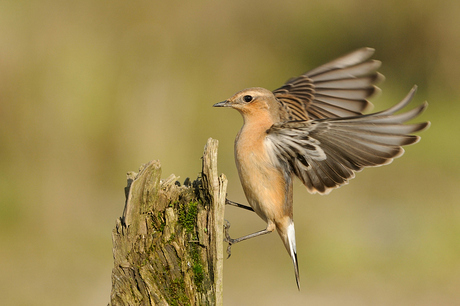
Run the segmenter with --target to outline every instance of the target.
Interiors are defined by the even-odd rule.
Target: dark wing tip
[[[374,84],[378,84],[383,82],[384,80],[385,82],[385,76],[379,72],[377,72],[375,73]]]
[[[427,129],[431,126],[431,122],[429,121],[428,121],[424,123],[426,124],[425,125],[420,131],[426,130]]]
[[[429,121],[421,123],[417,124],[419,125],[417,130],[416,131],[416,132],[420,132],[426,130],[431,126],[431,122]]]

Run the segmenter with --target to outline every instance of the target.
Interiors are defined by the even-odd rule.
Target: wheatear
[[[267,224],[266,229],[237,239],[232,239],[227,235],[229,250],[232,244],[277,230],[293,261],[297,285],[300,288],[293,217],[293,176],[297,176],[307,188],[310,193],[326,194],[346,183],[365,167],[379,166],[391,163],[393,159],[402,155],[404,151],[401,146],[417,143],[420,137],[410,134],[427,128],[431,123],[403,124],[418,116],[427,106],[426,102],[414,109],[400,114],[395,114],[410,102],[416,90],[416,85],[401,102],[387,110],[367,115],[361,113],[372,104],[366,100],[379,89],[374,85],[384,77],[376,71],[381,63],[375,60],[369,60],[375,50],[368,48],[362,48],[288,81],[281,87],[273,91],[257,87],[242,90],[227,100],[213,105],[217,107],[232,107],[242,114],[244,123],[236,138],[234,147],[236,164],[243,189],[250,206]]]

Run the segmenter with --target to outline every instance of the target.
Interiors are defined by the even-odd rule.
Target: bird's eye
[[[253,99],[254,98],[250,95],[245,95],[243,98],[244,101],[247,102],[251,102]]]

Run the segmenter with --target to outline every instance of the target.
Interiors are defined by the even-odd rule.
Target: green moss
[[[189,299],[186,294],[185,285],[185,281],[181,278],[177,278],[173,280],[168,288],[169,294],[170,299],[169,299],[168,303],[172,306],[185,305],[191,305]]]
[[[200,254],[199,246],[191,243],[190,248],[190,254],[192,263],[192,267],[191,267],[194,274],[194,281],[196,286],[199,292],[203,288],[202,284],[203,284],[205,272],[204,273],[204,268],[201,261]]]
[[[191,202],[187,204],[181,203],[179,205],[179,211],[178,222],[185,228],[186,232],[190,234],[193,233],[196,222],[196,219],[198,211],[198,202]]]
[[[201,285],[203,284],[204,277],[204,273],[203,266],[200,264],[202,263],[195,263],[192,268],[194,272],[194,280],[198,290],[199,290],[199,292],[202,287]]]

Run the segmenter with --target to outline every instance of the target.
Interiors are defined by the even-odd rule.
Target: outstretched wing
[[[382,80],[383,76],[376,71],[381,65],[380,61],[368,59],[374,54],[374,49],[368,48],[362,48],[310,71],[298,77],[290,79],[281,87],[272,91],[286,113],[284,121],[290,121],[329,118],[354,116],[359,115],[372,104],[367,99],[380,89],[374,85]]]
[[[426,102],[418,107],[407,112],[399,114],[393,114],[406,106],[411,100],[416,90],[415,86],[404,100],[388,110],[372,114],[343,118],[320,119],[311,121],[289,122],[273,125],[267,132],[265,145],[274,163],[291,171],[303,182],[311,193],[317,193],[325,194],[347,182],[354,177],[354,173],[368,167],[384,165],[392,162],[394,158],[401,156],[404,151],[401,146],[416,143],[420,138],[412,133],[420,131],[428,127],[430,123],[406,124],[403,123],[418,116],[427,106]]]

